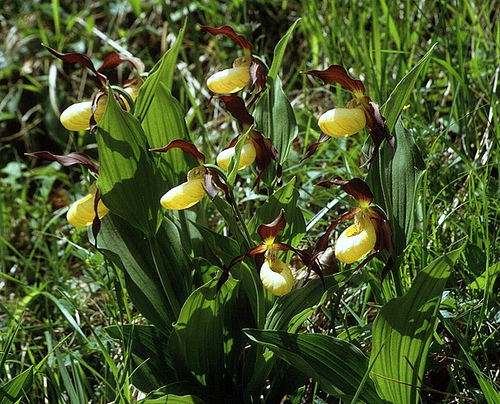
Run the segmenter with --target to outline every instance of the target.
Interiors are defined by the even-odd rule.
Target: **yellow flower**
[[[60,119],[61,123],[66,129],[74,131],[82,131],[90,129],[90,120],[92,113],[92,101],[86,101],[72,105],[62,112]],[[94,118],[98,124],[105,111],[107,103],[107,96],[103,96],[98,100],[97,108],[94,114]]]
[[[90,188],[90,194],[72,204],[66,215],[68,221],[72,226],[79,227],[85,227],[92,224],[95,217],[94,205],[96,193],[97,190],[94,184]],[[97,208],[97,212],[99,219],[105,216],[109,211],[109,210],[100,199]]]
[[[289,293],[291,290],[294,282],[294,278],[290,269],[284,262],[276,258],[272,259],[266,258],[264,263],[261,268],[260,273],[260,277],[264,287],[270,291],[273,295],[280,296]]]
[[[355,134],[362,130],[366,125],[366,116],[362,108],[335,108],[324,113],[319,119],[318,123],[322,132],[331,137],[347,137]]]
[[[160,200],[161,205],[167,209],[176,210],[181,210],[186,209],[196,204],[204,197],[206,193],[204,185],[205,178],[204,177],[206,170],[204,166],[199,166],[190,170],[187,176],[187,182],[171,189],[165,194],[164,194]]]
[[[252,140],[247,140],[242,147],[238,166],[238,170],[241,170],[247,167],[253,163],[256,157],[256,150]],[[217,165],[224,170],[227,171],[229,165],[232,158],[235,154],[235,147],[231,147],[224,150],[217,156]]]
[[[217,94],[231,94],[239,91],[245,87],[250,81],[250,75],[249,68],[252,61],[251,56],[242,56],[234,61],[233,67],[216,73],[207,79],[207,87],[213,92]]]
[[[336,242],[335,249],[335,255],[342,263],[350,264],[363,258],[375,247],[377,237],[375,228],[369,217],[364,217],[362,213],[361,213],[358,220],[358,216],[355,217],[355,223],[346,229],[339,237]]]

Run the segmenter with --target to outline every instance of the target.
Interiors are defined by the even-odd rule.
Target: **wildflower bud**
[[[266,259],[260,270],[260,277],[264,287],[270,291],[273,295],[280,296],[288,293],[291,291],[294,281],[293,275],[289,267],[282,261],[276,258],[272,259]]]
[[[72,204],[66,215],[68,222],[75,227],[85,227],[93,223],[95,216],[94,206],[96,193],[95,184],[90,189],[90,194]],[[109,210],[100,199],[97,206],[97,214],[100,219],[106,215],[109,211]]]
[[[90,120],[92,113],[92,101],[87,101],[72,105],[62,112],[60,119],[61,123],[66,129],[74,131],[90,130]],[[98,100],[97,108],[94,114],[94,118],[97,123],[100,121],[105,111],[107,103],[107,96],[103,96]]]
[[[181,210],[186,209],[196,204],[205,196],[206,192],[204,186],[205,167],[199,166],[189,171],[186,182],[178,186],[171,189],[161,197],[160,201],[161,205],[167,209],[176,210]]]
[[[252,141],[248,140],[242,147],[240,157],[238,165],[238,170],[241,170],[247,167],[253,163],[256,157],[256,151]],[[217,156],[217,165],[224,170],[227,171],[229,165],[232,158],[235,154],[235,147],[231,147],[224,150]]]
[[[213,93],[220,94],[230,94],[238,92],[248,84],[250,80],[250,74],[249,69],[251,62],[251,56],[244,56],[235,60],[232,68],[217,72],[207,79],[207,86]]]
[[[335,246],[335,254],[338,260],[347,264],[350,264],[361,259],[365,256],[375,247],[376,241],[376,232],[374,226],[369,218],[362,218],[359,221],[347,228],[338,238]]]
[[[331,137],[347,137],[355,134],[362,130],[366,125],[366,119],[364,111],[360,108],[337,108],[325,112],[319,119],[318,123],[322,132]]]

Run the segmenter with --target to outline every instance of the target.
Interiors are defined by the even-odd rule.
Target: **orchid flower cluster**
[[[252,56],[252,44],[228,26],[217,28],[202,26],[203,30],[213,35],[224,35],[232,40],[241,48],[243,55],[236,58],[231,67],[214,74],[207,79],[206,84],[213,97],[222,102],[227,110],[239,123],[242,130],[216,158],[217,166],[206,164],[206,157],[194,144],[182,139],[174,140],[164,147],[150,149],[150,151],[164,153],[177,148],[198,160],[198,165],[190,169],[185,182],[169,189],[158,201],[166,210],[184,210],[192,207],[208,195],[213,200],[221,189],[230,203],[232,198],[225,176],[230,170],[242,170],[254,164],[257,176],[253,187],[258,187],[265,171],[272,162],[276,164],[277,180],[281,179],[281,169],[279,157],[271,139],[255,129],[255,119],[249,111],[265,89],[266,73],[262,64]],[[230,269],[247,257],[254,257],[258,264],[262,285],[274,295],[281,296],[290,292],[294,283],[294,276],[289,266],[277,256],[279,251],[292,251],[299,256],[307,268],[307,274],[313,271],[323,278],[318,259],[328,246],[331,233],[338,224],[346,220],[355,220],[353,224],[340,235],[335,244],[335,255],[339,261],[349,264],[365,259],[358,269],[385,248],[391,256],[393,249],[391,228],[381,209],[372,204],[373,196],[367,184],[358,177],[347,182],[337,178],[317,185],[325,187],[337,185],[357,200],[359,206],[348,211],[339,219],[333,222],[314,247],[312,254],[284,243],[276,242],[276,237],[287,225],[282,211],[272,223],[259,225],[257,232],[264,243],[237,257],[224,269],[219,281],[219,289],[228,278]],[[100,68],[96,69],[88,57],[78,53],[63,54],[47,47],[52,54],[68,63],[79,63],[90,69],[102,84],[92,101],[85,101],[72,105],[61,114],[61,123],[69,130],[77,131],[92,130],[98,125],[105,111],[109,96],[114,96],[124,111],[131,111],[141,86],[144,67],[138,59],[123,57],[115,53],[108,54]],[[322,132],[318,141],[309,147],[302,160],[311,157],[319,146],[332,137],[346,137],[356,134],[366,127],[373,141],[373,152],[366,164],[372,163],[384,138],[394,148],[394,143],[376,104],[366,95],[362,81],[351,79],[342,66],[334,65],[323,71],[313,70],[304,73],[322,79],[324,84],[338,83],[354,94],[354,98],[347,103],[345,108],[334,108],[322,114],[317,121]],[[99,220],[110,211],[100,200],[99,191],[94,183],[90,187],[88,195],[71,205],[67,214],[68,222],[74,226],[91,226],[98,231]],[[107,69],[115,67],[124,62],[131,64],[136,72],[133,78],[125,83],[122,89],[114,88],[113,94],[109,94],[106,77],[102,72]],[[98,176],[98,165],[89,158],[76,152],[68,156],[56,156],[46,152],[37,152],[33,156],[57,161],[66,166],[81,164],[90,169],[92,174]],[[253,98],[247,103],[236,94],[248,86]],[[390,269],[390,259],[386,267]]]

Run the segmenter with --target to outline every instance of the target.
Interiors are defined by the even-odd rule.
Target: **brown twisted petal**
[[[289,267],[282,261],[278,259],[266,259],[261,268],[260,273],[260,277],[264,287],[270,291],[273,295],[280,296],[289,293],[293,286],[294,280],[293,275]]]
[[[86,101],[72,105],[62,112],[60,119],[61,123],[66,129],[74,131],[90,130],[90,119],[92,115],[92,101]],[[97,108],[94,114],[94,118],[97,123],[100,121],[105,111],[107,103],[107,96],[103,96],[98,100]]]
[[[375,246],[377,237],[375,229],[370,219],[363,219],[358,223],[356,223],[347,228],[339,237],[336,242],[335,249],[335,255],[339,261],[349,264],[358,261],[367,255]]]
[[[252,141],[251,140],[247,142],[242,146],[238,167],[238,170],[242,170],[250,165],[255,161],[256,155],[256,151]],[[227,171],[229,165],[232,158],[235,154],[235,147],[231,147],[224,150],[217,156],[217,165],[224,170]]]
[[[347,137],[355,134],[362,130],[366,125],[366,117],[364,111],[359,108],[336,108],[326,112],[319,118],[318,123],[322,132],[331,137]]]
[[[95,187],[91,187],[90,194],[72,204],[66,215],[68,222],[75,227],[85,227],[92,224],[95,217],[94,207],[96,191]],[[109,210],[100,199],[97,206],[97,212],[99,220],[109,212]]]

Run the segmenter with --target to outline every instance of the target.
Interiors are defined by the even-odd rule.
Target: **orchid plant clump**
[[[374,145],[366,165],[367,178],[335,179],[318,183],[320,187],[338,186],[359,204],[333,220],[317,240],[308,239],[296,179],[283,178],[283,165],[298,131],[293,109],[283,90],[278,75],[288,41],[297,21],[276,45],[271,67],[256,56],[252,43],[229,27],[200,27],[215,40],[222,35],[235,42],[243,53],[227,63],[233,66],[206,77],[206,85],[213,95],[209,102],[219,103],[238,124],[240,132],[215,156],[210,149],[201,151],[201,141],[193,137],[186,124],[183,106],[172,93],[174,70],[185,30],[181,30],[176,42],[148,74],[139,60],[110,53],[98,70],[87,56],[77,53],[65,54],[46,48],[54,55],[68,63],[80,63],[94,73],[101,85],[93,100],[71,106],[60,117],[67,130],[90,130],[96,137],[100,166],[81,152],[59,157],[48,152],[33,153],[36,157],[56,161],[65,166],[83,165],[96,179],[89,188],[89,195],[68,208],[68,221],[75,226],[91,226],[91,240],[113,266],[124,273],[130,299],[151,325],[117,325],[107,328],[108,334],[119,341],[132,341],[131,379],[137,388],[149,394],[144,403],[175,396],[182,402],[280,402],[286,394],[300,402],[301,388],[313,380],[325,394],[382,404],[389,396],[386,387],[391,374],[382,379],[373,375],[371,368],[383,373],[374,358],[347,339],[305,332],[303,324],[311,314],[334,296],[341,297],[343,288],[377,255],[381,258],[372,270],[380,284],[396,282],[405,246],[393,240],[407,238],[413,229],[412,218],[400,213],[400,201],[392,197],[403,187],[414,195],[416,184],[380,182],[389,169],[394,179],[401,169],[414,170],[418,149],[404,133],[402,125],[389,128],[379,106],[367,96],[363,82],[351,78],[341,65],[305,72],[329,84],[339,84],[355,95],[344,107],[325,111],[317,121],[322,134],[307,150],[300,164],[310,164],[319,145],[332,137],[347,137],[367,129]],[[241,169],[254,176],[252,191],[263,200],[244,215],[241,202],[235,196],[235,180]],[[135,73],[122,87],[111,86],[103,71],[123,63],[131,64]],[[327,276],[322,269],[321,257],[331,243],[343,270]],[[421,369],[404,379],[404,395],[410,394]],[[405,101],[403,96],[388,112],[393,123],[399,115]],[[332,234],[338,225],[347,220],[355,222],[334,240]],[[386,335],[373,324],[374,343]],[[382,348],[376,355],[390,355]],[[326,211],[317,216],[324,221]]]

